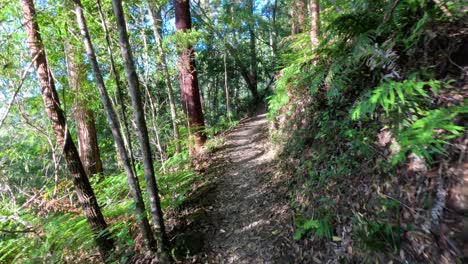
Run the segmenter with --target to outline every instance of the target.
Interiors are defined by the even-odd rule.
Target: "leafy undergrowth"
[[[99,262],[99,256],[96,250],[89,227],[74,197],[73,187],[70,179],[59,183],[57,187],[58,193],[54,196],[54,187],[33,191],[26,201],[17,201],[24,206],[18,207],[12,202],[8,202],[0,206],[1,210],[0,230],[9,230],[0,233],[0,263],[68,263]],[[127,179],[125,173],[91,177],[92,185],[116,243],[116,251],[113,258],[120,263],[132,263],[138,259],[145,260],[149,257],[143,247],[144,243],[135,220],[133,200],[129,194]],[[189,156],[188,150],[171,157],[165,161],[164,166],[159,163],[155,163],[155,168],[158,172],[157,179],[160,191],[162,207],[166,215],[166,224],[169,231],[174,228],[176,217],[181,206],[189,201],[191,194],[201,186],[205,180],[201,178],[199,170],[203,170],[205,162],[203,156],[194,162]],[[235,126],[239,121],[222,120],[218,125],[207,132],[212,135],[216,134],[225,129],[229,129]],[[208,140],[206,146],[207,152],[213,151],[220,147],[225,140],[221,135]],[[137,172],[142,190],[146,190],[146,186],[143,173],[143,168],[137,164]],[[145,192],[143,192],[145,201],[149,201]],[[176,243],[177,239],[171,242]]]
[[[454,263],[461,262],[467,258],[468,196],[466,145],[466,128],[468,119],[466,73],[468,55],[464,44],[468,39],[468,30],[457,5],[449,5],[450,16],[431,1],[365,1],[350,1],[347,13],[331,14],[335,10],[324,10],[324,34],[320,44],[311,50],[307,34],[294,36],[289,49],[284,51],[282,75],[276,82],[275,94],[269,99],[272,141],[281,147],[278,155],[279,167],[290,179],[291,204],[295,211],[294,220],[296,227],[294,238],[301,245],[296,249],[299,260],[306,263],[319,261],[332,262],[395,262]]]
[[[0,263],[13,263],[36,262],[59,263],[81,260],[96,261],[98,257],[88,225],[77,204],[72,203],[76,199],[66,194],[73,193],[71,182],[67,181],[60,186],[61,191],[54,199],[49,192],[37,192],[42,196],[34,197],[28,204],[28,208],[4,208],[2,214],[11,220],[2,222],[1,228],[9,230],[28,230],[28,234],[20,233],[3,234],[0,243]],[[120,261],[125,262],[136,252],[140,250],[143,243],[137,227],[133,218],[133,201],[129,194],[126,175],[122,173],[117,175],[107,175],[103,178],[95,177],[91,178],[94,189],[109,225],[117,246]],[[166,212],[173,210],[184,202],[193,185],[198,180],[198,174],[191,169],[190,161],[187,151],[169,158],[164,164],[166,173],[162,173],[163,169],[159,169],[160,173],[157,178],[162,199],[162,206]],[[136,168],[142,189],[146,188],[142,168]],[[18,222],[20,218],[24,226],[19,226]],[[43,217],[36,217],[37,212]]]
[[[75,196],[72,182],[68,179],[59,181],[56,187],[49,180],[43,188],[19,195],[18,201],[8,201],[2,196],[0,200],[0,263],[70,263],[99,262],[99,256],[91,233]],[[205,133],[209,139],[205,146],[206,154],[199,157],[189,157],[188,150],[176,155],[174,141],[167,144],[166,156],[171,156],[162,163],[157,161],[154,165],[168,232],[172,235],[171,242],[176,248],[180,236],[173,231],[177,228],[181,207],[193,200],[192,196],[206,185],[206,179],[200,175],[207,167],[207,156],[221,147],[224,143],[224,133],[238,125],[240,120],[252,107],[253,101],[243,97],[232,113],[212,117],[207,122]],[[108,164],[104,164],[110,173],[90,178],[95,193],[116,244],[116,250],[113,258],[120,263],[130,263],[149,260],[151,256],[144,248],[144,243],[136,223],[133,200],[130,195],[125,173],[116,174],[114,171],[121,169]],[[145,201],[148,201],[142,164],[137,163],[136,169]],[[187,138],[188,129],[180,128],[181,138]],[[184,139],[180,143],[184,149],[188,149],[189,141]],[[111,164],[116,162],[115,152],[107,159]],[[179,254],[174,250],[171,254]]]

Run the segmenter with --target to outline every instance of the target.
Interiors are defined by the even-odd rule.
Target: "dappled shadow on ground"
[[[267,148],[267,123],[265,114],[260,112],[245,120],[235,129],[226,136],[226,142],[222,149],[213,154],[212,162],[204,176],[206,180],[204,184],[193,193],[187,203],[182,206],[181,211],[185,216],[173,230],[173,234],[180,234],[172,240],[178,257],[183,262],[214,263],[294,263],[291,247],[291,239],[292,227],[290,223],[288,200],[286,194],[287,186],[274,176],[272,169],[273,156]]]

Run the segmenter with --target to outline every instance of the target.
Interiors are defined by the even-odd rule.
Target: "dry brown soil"
[[[185,254],[183,262],[204,263],[294,263],[292,235],[292,229],[288,201],[286,194],[287,187],[279,177],[275,177],[273,171],[273,154],[268,148],[267,120],[264,111],[259,110],[252,117],[242,121],[235,129],[226,135],[224,144],[216,151],[210,154],[210,165],[203,176],[209,179],[208,183],[201,187],[192,196],[189,203],[184,206],[183,213],[185,217],[183,221],[185,231],[177,239],[176,246],[179,256]]]

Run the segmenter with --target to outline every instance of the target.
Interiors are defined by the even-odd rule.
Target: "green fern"
[[[417,119],[407,128],[396,135],[397,141],[402,149],[392,158],[392,163],[396,164],[404,160],[408,152],[412,152],[418,156],[426,158],[426,160],[431,161],[433,153],[445,155],[444,146],[448,140],[463,135],[465,128],[454,124],[453,120],[460,114],[464,114],[468,113],[468,107],[450,107],[448,108],[444,108],[432,110],[423,113],[424,117]]]
[[[316,236],[320,238],[324,238],[331,239],[333,234],[333,227],[330,221],[330,215],[326,214],[326,215],[318,220],[312,219],[307,220],[301,215],[296,216],[295,222],[297,227],[293,237],[295,241],[301,239],[311,232]]]

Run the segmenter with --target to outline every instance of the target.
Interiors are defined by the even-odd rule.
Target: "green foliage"
[[[3,217],[13,216],[14,211],[19,220],[33,226],[30,233],[6,233],[0,232],[0,263],[18,263],[30,261],[53,263],[60,263],[82,258],[94,254],[96,250],[94,244],[93,237],[85,218],[76,212],[70,213],[59,212],[39,217],[32,211],[21,209],[18,215],[17,208],[6,210],[7,206],[0,212]],[[110,231],[119,249],[119,258],[123,261],[128,258],[132,251],[135,243],[130,231],[137,229],[134,219],[134,202],[128,194],[129,190],[125,173],[114,175],[106,175],[100,178],[95,176],[91,180],[96,194],[106,219],[112,219]],[[170,210],[175,209],[183,203],[192,189],[197,176],[194,172],[190,171],[188,152],[184,152],[169,159],[165,164],[168,173],[157,176],[162,202],[163,210]],[[12,231],[30,229],[25,227],[16,220],[0,221],[0,229]],[[143,191],[145,188],[143,174],[140,169],[138,173]]]
[[[374,252],[391,253],[389,252],[398,253],[400,249],[402,229],[400,226],[400,205],[396,200],[390,199],[385,199],[381,198],[376,201],[376,205],[378,205],[375,209],[376,216],[372,219],[358,213],[353,221],[357,229],[355,235],[359,244],[361,249],[371,254]],[[397,220],[393,222],[395,218]]]
[[[208,151],[210,152],[222,147],[223,146],[225,141],[224,138],[225,137],[215,137],[215,138],[208,140],[205,144],[204,148]]]
[[[234,120],[232,114],[230,114],[226,117],[227,116],[222,116],[220,117],[215,125],[207,128],[206,127],[205,132],[208,136],[209,137],[213,137],[217,135],[223,131],[226,131],[231,129],[235,127],[239,124],[239,120]]]
[[[299,240],[303,238],[308,234],[312,234],[320,238],[324,238],[331,239],[333,234],[333,227],[330,221],[330,215],[326,214],[326,215],[317,220],[311,219],[306,219],[301,215],[296,215],[295,220],[296,230],[293,236],[294,240]]]
[[[467,114],[468,112],[467,107],[450,107],[448,108],[443,108],[422,112],[422,117],[413,121],[408,128],[397,134],[397,141],[401,148],[397,155],[394,157],[393,162],[395,164],[402,161],[406,158],[406,154],[410,151],[419,156],[431,161],[434,154],[445,154],[444,146],[448,144],[448,140],[464,135],[465,128],[454,123],[455,118],[461,114]]]
[[[356,231],[356,235],[358,238],[359,243],[361,243],[361,247],[371,252],[381,252],[390,253],[386,250],[392,250],[389,252],[397,253],[400,247],[400,240],[401,242],[400,233],[400,227],[396,225],[388,223],[377,222],[373,222],[358,216],[356,225],[360,228]]]
[[[275,91],[273,95],[267,97],[268,106],[269,110],[267,115],[270,120],[274,119],[274,117],[280,115],[279,110],[289,102],[289,97],[287,93],[287,88],[291,77],[298,73],[299,69],[293,67],[289,67],[283,71],[283,75],[280,79],[276,81],[275,86]]]
[[[177,43],[178,46],[180,46],[180,51],[184,49],[188,46],[192,46],[195,45],[200,38],[201,36],[201,32],[200,32],[195,29],[191,29],[184,32],[178,31],[177,31],[172,35],[167,37],[167,41],[171,42],[172,43]]]
[[[351,184],[359,182],[358,187],[370,188],[367,184],[378,185],[380,180],[398,181],[398,175],[394,173],[407,159],[409,152],[417,155],[430,165],[433,160],[445,155],[451,140],[462,137],[466,131],[461,120],[466,120],[467,107],[459,104],[449,106],[439,102],[442,94],[450,94],[452,76],[441,77],[438,60],[442,59],[449,63],[445,57],[452,52],[449,45],[439,45],[448,41],[445,26],[450,23],[455,27],[459,27],[461,12],[450,9],[455,13],[448,17],[438,4],[423,0],[391,1],[356,1],[343,1],[336,6],[321,2],[321,39],[319,45],[311,49],[309,35],[299,34],[291,37],[283,49],[281,77],[277,80],[273,95],[269,97],[269,119],[277,125],[276,120],[286,120],[279,131],[273,131],[271,136],[277,144],[284,144],[284,151],[280,154],[287,173],[293,173],[291,192],[299,198],[292,203],[298,212],[310,212],[310,208],[326,208],[328,212],[319,212],[308,220],[301,216],[296,218],[296,230],[294,238],[298,240],[313,233],[318,237],[328,228],[320,221],[329,215],[343,218],[350,217],[360,211],[354,222],[352,235],[360,242],[355,244],[357,250],[364,249],[367,255],[378,252],[395,254],[399,252],[402,232],[399,221],[399,204],[394,200],[378,201],[382,209],[368,210],[373,204],[371,200],[365,204],[366,210],[355,209],[356,197],[351,201],[344,201],[343,196],[350,193],[362,198],[361,194],[349,189]],[[378,144],[378,135],[383,127],[392,131],[391,135],[397,144],[392,144],[392,154]],[[321,200],[336,200],[338,205],[330,204],[324,205]],[[362,178],[370,181],[361,184]]]
[[[385,118],[390,119],[393,130],[401,149],[392,159],[392,164],[397,164],[405,160],[407,152],[411,152],[430,161],[433,153],[444,154],[444,145],[448,140],[463,134],[464,128],[454,124],[454,120],[459,114],[466,113],[466,109],[462,107],[452,107],[446,108],[428,109],[431,97],[424,88],[429,87],[434,94],[440,91],[440,81],[419,82],[411,79],[400,82],[390,81],[385,81],[379,86],[364,96],[363,101],[356,106],[352,111],[352,118],[355,120],[367,115],[372,117],[379,107],[383,109]]]
[[[394,111],[398,113],[407,112],[413,113],[419,110],[421,104],[430,97],[428,93],[424,89],[425,86],[430,87],[435,94],[440,90],[440,81],[419,82],[411,79],[400,82],[392,81],[385,81],[380,85],[364,96],[364,100],[352,111],[352,118],[355,120],[366,114],[372,115],[376,110],[377,106],[381,106],[387,115],[395,114]]]

